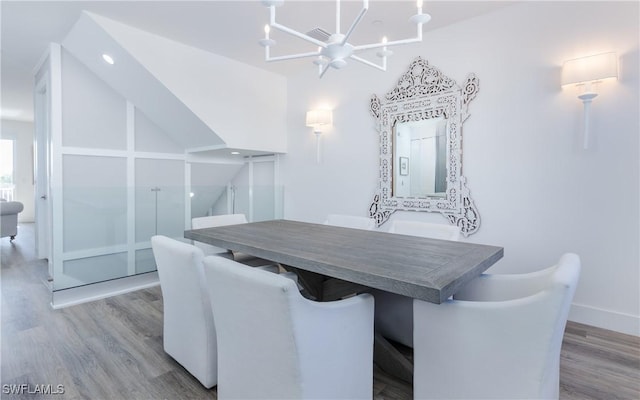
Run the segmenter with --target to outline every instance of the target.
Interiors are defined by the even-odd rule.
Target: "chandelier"
[[[336,32],[332,34],[324,33],[328,37],[326,41],[322,41],[307,34],[299,32],[276,22],[276,7],[282,5],[285,0],[262,0],[262,3],[270,9],[270,19],[269,24],[265,25],[265,38],[260,40],[260,44],[265,48],[265,61],[270,62],[306,58],[314,58],[313,63],[317,65],[319,77],[322,78],[330,67],[340,69],[347,65],[346,59],[351,59],[380,70],[386,71],[387,57],[393,54],[388,48],[395,45],[408,44],[422,41],[422,26],[431,19],[430,15],[422,12],[422,0],[417,0],[417,12],[409,20],[417,25],[417,34],[414,38],[390,41],[385,37],[378,43],[362,45],[353,45],[348,42],[349,38],[369,8],[369,0],[363,0],[363,7],[345,34],[341,33],[340,0],[336,0]],[[272,57],[269,49],[277,43],[269,36],[271,27],[304,40],[318,46],[317,51]],[[379,65],[356,55],[356,51],[379,49],[377,56],[381,58]]]

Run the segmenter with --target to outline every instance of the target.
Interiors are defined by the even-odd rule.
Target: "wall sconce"
[[[584,103],[584,149],[588,149],[589,139],[589,114],[591,102],[598,94],[596,91],[596,84],[604,80],[611,78],[617,79],[617,57],[615,53],[611,52],[569,60],[564,62],[562,69],[562,75],[561,82],[562,86],[571,85],[582,86],[582,92],[578,97]]]
[[[320,136],[322,132],[323,127],[332,125],[332,110],[311,110],[306,113],[306,127],[312,127],[316,136],[316,145],[317,149],[316,153],[317,159],[317,163],[320,163]]]

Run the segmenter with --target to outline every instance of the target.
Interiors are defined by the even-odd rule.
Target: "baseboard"
[[[138,290],[159,285],[159,281],[157,271],[143,274],[126,277],[109,281],[92,284],[78,287],[55,291],[52,294],[52,300],[51,305],[53,309],[57,309],[93,301]]]
[[[573,303],[569,315],[569,320],[580,323],[635,336],[640,336],[640,317],[638,316],[601,309],[590,306]]]

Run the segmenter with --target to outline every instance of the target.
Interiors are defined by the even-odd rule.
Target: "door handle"
[[[47,199],[47,196],[45,195],[40,196],[41,199]]]

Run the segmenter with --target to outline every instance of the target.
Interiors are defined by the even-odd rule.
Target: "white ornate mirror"
[[[462,172],[462,124],[468,117],[468,104],[477,94],[479,80],[474,74],[470,74],[461,88],[450,78],[421,58],[416,58],[399,80],[395,88],[386,94],[384,102],[373,94],[370,104],[370,111],[376,121],[376,127],[380,137],[380,172],[379,187],[368,212],[379,226],[386,222],[392,213],[398,210],[413,211],[440,212],[453,224],[458,226],[466,237],[479,229],[480,219]]]

